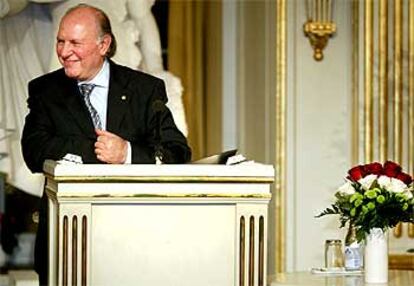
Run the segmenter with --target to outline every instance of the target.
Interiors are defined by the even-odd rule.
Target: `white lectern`
[[[274,179],[274,170],[272,166],[252,163],[232,166],[215,165],[85,165],[46,161],[44,169],[47,180],[46,189],[49,200],[49,285],[97,285],[152,285],[203,286],[266,285],[268,203],[271,197],[270,186]]]

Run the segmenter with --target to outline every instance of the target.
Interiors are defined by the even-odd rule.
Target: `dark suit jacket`
[[[22,149],[24,158],[29,168],[34,172],[42,172],[43,163],[45,159],[59,160],[68,153],[76,154],[82,157],[84,163],[99,163],[94,152],[94,145],[96,138],[92,121],[78,89],[77,81],[69,78],[65,75],[64,70],[61,69],[35,79],[29,83],[29,95],[28,104],[30,111],[26,118],[22,139]],[[170,111],[166,108],[160,112],[154,112],[153,102],[158,99],[166,103],[167,99],[163,81],[149,75],[110,62],[110,79],[108,97],[107,120],[107,130],[118,135],[131,143],[132,151],[132,163],[154,163],[154,149],[156,143],[157,116],[160,116],[161,134],[162,145],[164,150],[166,163],[183,163],[190,160],[191,154],[185,138],[175,125]]]
[[[22,139],[22,149],[24,158],[27,165],[32,172],[42,172],[43,162],[47,159],[59,160],[68,153],[75,154],[81,156],[84,163],[99,163],[94,152],[94,144],[97,138],[91,118],[86,106],[80,94],[77,81],[69,78],[65,75],[64,70],[60,69],[35,79],[29,83],[29,96],[28,101],[29,113],[26,118]],[[191,158],[191,152],[185,138],[175,125],[170,111],[166,108],[159,108],[159,100],[165,103],[167,99],[163,81],[151,76],[116,64],[110,61],[110,80],[109,85],[106,130],[116,134],[131,143],[132,153],[132,163],[154,163],[155,148],[161,142],[165,163],[181,163],[188,162]],[[42,202],[35,254],[35,267],[39,274],[42,286],[47,281],[47,200],[44,194]],[[158,103],[155,109],[154,101]]]

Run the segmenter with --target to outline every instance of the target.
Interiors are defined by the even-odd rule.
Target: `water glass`
[[[344,260],[342,248],[342,244],[341,240],[331,239],[325,241],[325,267],[328,269],[336,269],[343,268],[344,266]]]

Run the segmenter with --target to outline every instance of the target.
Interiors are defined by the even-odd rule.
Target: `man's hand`
[[[102,130],[96,129],[95,131],[98,137],[95,143],[95,152],[97,157],[100,161],[112,164],[122,164],[125,162],[127,155],[127,141],[120,137],[110,132]]]

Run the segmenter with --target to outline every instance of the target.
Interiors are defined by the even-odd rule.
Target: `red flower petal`
[[[409,175],[403,172],[399,173],[396,177],[398,179],[402,181],[407,185],[411,184],[412,180],[412,177]]]
[[[364,177],[364,167],[360,165],[359,165],[350,169],[348,172],[350,179],[356,182],[360,179]]]
[[[372,162],[374,163],[366,164],[364,167],[364,171],[368,174],[380,175],[383,174],[383,169],[382,164],[381,164],[377,162]]]
[[[400,173],[402,169],[401,166],[396,163],[391,161],[388,161],[384,163],[384,174],[389,177],[393,177],[396,178],[399,173]]]

